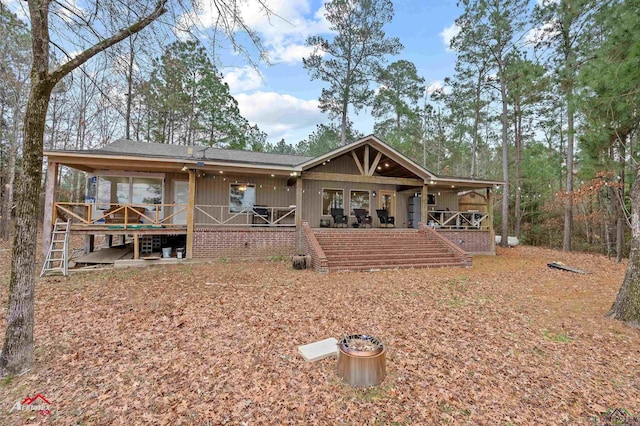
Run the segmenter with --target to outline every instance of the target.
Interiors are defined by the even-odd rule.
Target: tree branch
[[[75,57],[51,72],[48,76],[55,84],[63,77],[78,67],[86,62],[94,56],[130,36],[140,31],[149,25],[159,17],[166,12],[165,5],[168,0],[158,0],[155,8],[152,13],[119,32],[87,49]]]

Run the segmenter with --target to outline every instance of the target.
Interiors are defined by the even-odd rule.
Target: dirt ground
[[[499,250],[497,257],[475,256],[473,268],[318,274],[308,271],[295,271],[284,262],[187,264],[143,269],[115,270],[36,280],[36,367],[29,373],[0,382],[0,424],[48,423],[70,425],[122,424],[247,425],[278,424],[387,424],[391,425],[442,424],[504,425],[513,424],[603,424],[606,410],[620,408],[640,416],[640,331],[604,317],[613,301],[624,276],[625,266],[598,255],[571,254],[531,247]],[[337,378],[335,358],[307,364],[297,353],[297,346],[329,337],[339,338],[357,332],[376,336],[387,346],[387,378],[378,388],[353,389]],[[41,393],[50,403],[50,415],[9,410],[16,402]],[[585,276],[547,268],[552,260],[591,272]],[[9,251],[0,251],[0,279],[8,281]],[[4,329],[7,285],[2,286],[0,323]]]

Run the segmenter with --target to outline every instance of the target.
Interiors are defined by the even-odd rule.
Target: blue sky
[[[242,55],[234,54],[230,49],[216,48],[217,63],[238,102],[242,114],[251,122],[267,133],[269,142],[276,142],[283,138],[289,143],[294,144],[307,137],[319,124],[329,122],[328,116],[318,109],[318,98],[325,83],[321,81],[311,81],[302,64],[302,58],[309,55],[311,49],[305,46],[307,36],[322,34],[330,38],[329,25],[324,18],[324,0],[265,0],[276,16],[267,19],[255,0],[247,0],[238,6],[245,22],[258,33],[270,58],[271,66],[259,62],[257,69],[252,67]],[[389,58],[389,63],[401,59],[412,61],[427,84],[436,86],[453,73],[455,53],[447,49],[448,41],[453,34],[453,22],[461,12],[454,0],[394,0],[395,19],[385,27],[387,35],[398,37],[404,46],[400,54]],[[209,33],[218,16],[211,0],[202,0],[198,13],[181,14],[178,8],[166,18],[176,17],[177,25],[169,29],[165,24],[160,32],[167,35],[166,42],[170,39],[172,33],[179,37],[188,35],[178,29],[181,24],[191,32],[200,30],[201,36]],[[374,123],[368,110],[361,111],[357,116],[351,109],[349,115],[358,130],[365,134],[372,133]],[[66,8],[85,15],[93,10],[92,2],[84,0],[59,0]],[[78,45],[65,34],[54,31],[53,35],[59,45],[67,46],[67,52],[76,53],[87,46]],[[18,0],[6,0],[10,8],[26,20],[26,3]],[[58,7],[53,9],[65,22],[65,10]],[[171,19],[162,18],[167,24]]]
[[[269,23],[258,10],[247,7],[244,11],[245,18],[260,34],[271,58],[272,66],[260,65],[258,72],[243,62],[242,58],[224,54],[220,59],[225,77],[239,103],[241,113],[268,134],[268,141],[275,142],[283,138],[290,143],[296,143],[310,134],[317,124],[328,122],[328,117],[317,109],[317,100],[325,83],[318,81],[311,81],[306,70],[302,66],[302,57],[307,56],[310,50],[303,45],[307,35],[324,34],[328,36],[328,24],[323,18],[323,2],[316,0],[272,0],[270,3],[275,13],[286,19],[273,18]],[[404,47],[399,56],[389,58],[389,62],[400,59],[412,61],[428,84],[438,85],[448,76],[452,76],[456,53],[448,51],[446,43],[453,33],[453,22],[460,13],[454,0],[433,1],[429,0],[394,0],[395,17],[392,22],[384,28],[389,36],[399,37]],[[350,117],[358,130],[366,134],[373,131],[373,120],[366,109],[357,115],[350,111]]]

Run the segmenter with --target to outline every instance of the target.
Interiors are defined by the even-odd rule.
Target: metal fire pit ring
[[[345,353],[355,356],[360,356],[364,357],[377,355],[381,353],[384,348],[382,342],[375,337],[363,334],[346,335],[339,343],[340,349]],[[367,348],[366,350],[358,349],[355,344],[357,342],[364,343],[367,347],[371,347],[371,349]]]

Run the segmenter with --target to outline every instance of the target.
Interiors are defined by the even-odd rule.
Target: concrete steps
[[[467,267],[471,265],[470,258],[454,250],[446,243],[437,237],[419,232],[414,229],[318,229],[313,232],[327,259],[330,271],[354,271],[403,268]]]

